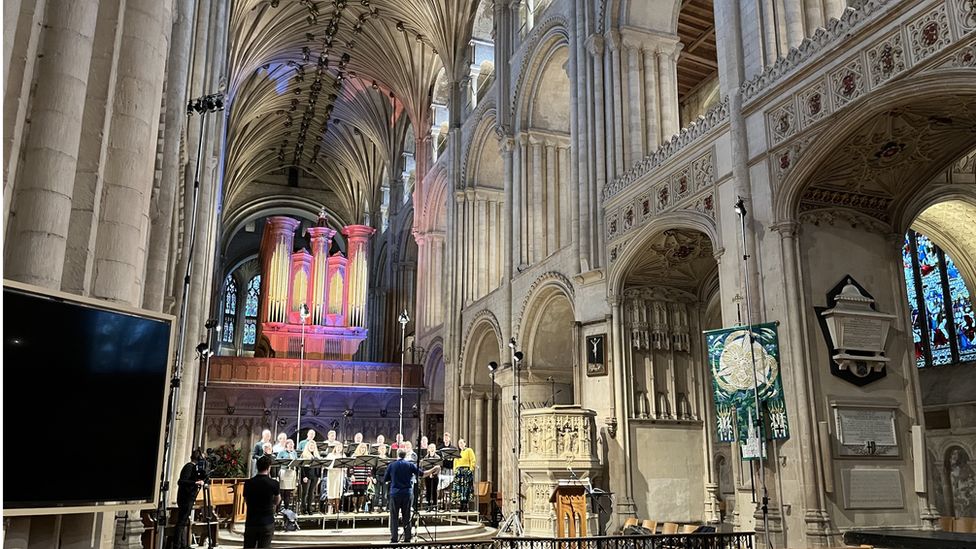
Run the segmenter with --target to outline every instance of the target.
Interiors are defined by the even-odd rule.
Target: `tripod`
[[[516,341],[513,337],[508,344],[511,352],[513,373],[515,385],[513,397],[513,439],[514,443],[512,448],[514,464],[512,512],[499,528],[498,534],[509,534],[516,537],[522,536],[523,528],[520,520],[521,510],[521,478],[518,461],[520,454],[520,427],[521,423],[520,410],[521,405],[520,398],[520,365],[524,356],[522,352],[516,350]]]
[[[424,542],[436,542],[436,525],[434,525],[433,530],[428,526],[425,518],[422,514],[421,509],[417,509],[410,521],[414,523],[415,537]],[[426,534],[426,540],[421,533],[421,527]]]
[[[203,487],[204,504],[202,509],[203,515],[207,525],[207,543],[208,549],[213,549],[216,545],[216,528],[217,524],[211,520],[214,516],[213,512],[212,503],[211,486],[209,478],[206,478]]]

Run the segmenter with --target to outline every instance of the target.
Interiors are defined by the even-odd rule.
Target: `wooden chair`
[[[679,525],[673,522],[663,522],[661,533],[663,534],[672,535],[678,533]]]
[[[656,533],[657,525],[657,521],[648,519],[642,520],[641,526],[646,529],[652,533]]]
[[[939,526],[942,531],[949,532],[953,531],[953,517],[943,516],[939,518]]]
[[[633,517],[631,517],[626,519],[622,527],[622,530],[626,530],[628,528],[632,526],[637,526],[639,523],[638,519]]]
[[[691,524],[680,525],[679,533],[683,534],[692,533],[696,531],[699,525]]]
[[[475,492],[478,504],[479,516],[490,518],[491,500],[491,483],[488,481],[478,481],[475,486]]]
[[[960,533],[976,533],[976,517],[956,517],[953,521],[953,531]]]

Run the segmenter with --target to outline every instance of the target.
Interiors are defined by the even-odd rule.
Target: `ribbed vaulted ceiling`
[[[365,211],[376,209],[384,170],[399,171],[404,142],[413,127],[414,137],[421,137],[430,126],[431,92],[443,67],[453,67],[455,76],[466,72],[468,46],[478,0],[235,0],[230,25],[230,108],[226,162],[226,200],[230,210],[251,196],[245,191],[251,182],[276,180],[293,166],[302,172],[302,185],[333,191],[338,203],[327,206],[352,222],[361,222]]]

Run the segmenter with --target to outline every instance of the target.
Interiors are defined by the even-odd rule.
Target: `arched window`
[[[234,344],[235,328],[238,294],[238,288],[236,283],[232,276],[228,275],[225,280],[225,291],[223,313],[223,321],[221,329],[221,343]]]
[[[976,324],[971,297],[962,277],[951,258],[925,235],[910,230],[906,235],[903,250],[903,262],[912,323],[916,365],[920,367],[976,361]]]
[[[258,304],[260,295],[261,275],[256,275],[248,282],[244,316],[244,326],[243,339],[242,343],[246,346],[254,346],[256,339],[256,321],[258,310]]]

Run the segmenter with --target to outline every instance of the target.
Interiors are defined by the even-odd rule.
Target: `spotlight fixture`
[[[343,413],[343,417],[348,418],[348,417],[352,417],[354,415],[354,411],[351,409],[345,409]]]
[[[386,418],[388,414],[388,410],[384,408],[385,409],[380,410],[380,417],[382,418]]]
[[[201,359],[206,359],[212,357],[214,354],[210,349],[208,344],[205,341],[197,345],[196,350]]]
[[[734,210],[737,215],[744,216],[746,215],[747,211],[744,205],[744,201],[741,197],[737,197],[737,200],[734,205]]]
[[[396,25],[396,29],[401,32],[404,32],[405,28],[405,26],[403,22],[402,21],[398,21]]]
[[[499,368],[499,364],[494,361],[492,361],[488,363],[488,365],[489,371],[493,373],[494,372]]]
[[[215,319],[211,318],[207,320],[205,324],[205,328],[209,329],[213,329],[219,327],[218,323]]]
[[[516,351],[513,356],[514,356],[514,360],[517,362],[521,362],[524,358],[524,354],[520,351]]]
[[[378,90],[379,87],[378,84],[376,80],[373,80],[371,84],[372,89],[374,90]]]
[[[515,338],[511,338],[508,345],[510,347],[508,348],[514,349],[516,345],[516,341]]]

